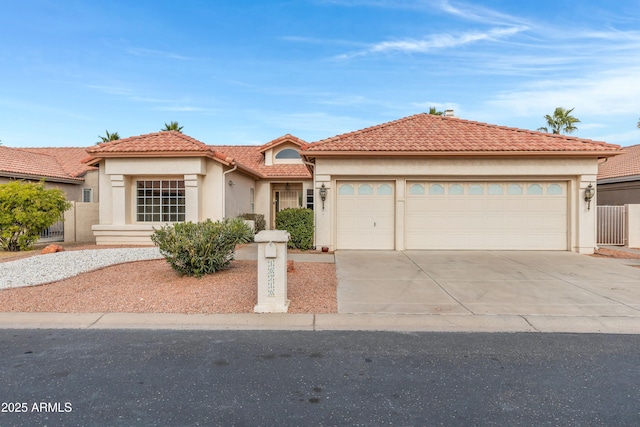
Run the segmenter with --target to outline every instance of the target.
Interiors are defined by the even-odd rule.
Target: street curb
[[[22,313],[0,312],[0,329],[71,329],[124,330],[140,329],[149,330],[271,330],[294,331],[381,331],[404,332],[459,332],[512,333],[519,332],[574,333],[640,334],[640,317],[613,317],[514,315],[448,315],[326,314],[191,314],[157,313],[140,314],[136,313]]]

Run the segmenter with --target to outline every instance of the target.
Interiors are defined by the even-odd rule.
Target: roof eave
[[[640,181],[640,177],[639,173],[634,175],[622,176],[616,177],[602,178],[598,178],[597,181],[598,184],[608,184],[628,182],[636,181]]]
[[[84,178],[78,178],[68,177],[70,178],[41,175],[11,172],[7,171],[0,171],[0,176],[8,178],[20,179],[24,179],[36,181],[44,180],[46,182],[66,183],[71,184],[81,184],[85,181]]]
[[[539,157],[589,157],[606,158],[615,156],[624,153],[624,151],[606,151],[602,150],[584,151],[483,151],[339,151],[325,150],[311,151],[305,150],[300,153],[307,159],[317,157],[335,157],[350,156],[385,157],[389,156],[398,157],[441,157],[445,156],[450,157],[473,157],[471,156],[512,157],[532,156]]]

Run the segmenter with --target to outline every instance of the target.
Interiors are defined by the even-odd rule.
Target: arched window
[[[291,148],[287,148],[280,151],[276,154],[275,158],[278,159],[300,159],[300,156],[297,150]]]

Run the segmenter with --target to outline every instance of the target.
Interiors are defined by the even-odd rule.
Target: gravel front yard
[[[257,300],[257,261],[233,261],[230,269],[200,278],[181,277],[174,272],[165,260],[139,261],[111,266],[45,285],[0,290],[0,312],[52,312],[69,313],[92,312],[182,313],[252,313]],[[288,273],[288,297],[291,301],[288,313],[337,313],[335,264],[294,262],[294,270]]]

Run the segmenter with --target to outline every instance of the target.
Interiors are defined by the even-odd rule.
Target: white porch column
[[[110,175],[110,181],[112,193],[112,225],[123,225],[127,223],[127,207],[129,204],[126,195],[126,189],[124,175]]]
[[[186,205],[185,210],[185,221],[189,221],[196,222],[200,221],[200,205],[201,207],[200,195],[199,176],[195,174],[184,175],[185,189],[185,201]]]

